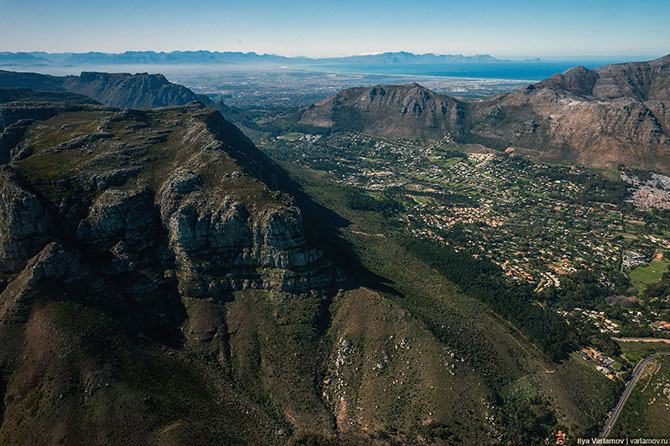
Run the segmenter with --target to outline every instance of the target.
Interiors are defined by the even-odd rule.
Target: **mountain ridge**
[[[610,65],[591,70],[579,66],[517,91],[475,100],[441,95],[413,84],[401,86],[382,86],[344,90],[330,98],[302,109],[298,123],[336,129],[363,130],[385,136],[439,140],[449,133],[456,141],[480,143],[500,150],[512,145],[543,161],[577,163],[606,167],[612,167],[622,163],[630,166],[670,172],[670,55],[652,61]],[[393,91],[396,101],[383,102],[375,92]],[[442,104],[438,109],[428,103]]]
[[[255,52],[230,52],[208,51],[178,51],[166,52],[144,51],[130,51],[119,53],[90,52],[86,53],[50,53],[42,52],[20,53],[0,52],[0,65],[8,65],[14,63],[18,65],[46,65],[61,66],[95,64],[101,65],[112,64],[211,64],[272,63],[363,63],[376,63],[380,64],[393,63],[487,63],[504,62],[490,55],[476,55],[472,56],[435,54],[431,53],[419,54],[404,51],[365,55],[360,55],[336,57],[312,58],[302,56],[290,57],[271,54],[259,54]]]

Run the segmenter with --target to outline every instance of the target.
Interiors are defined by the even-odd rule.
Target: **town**
[[[307,134],[294,132],[259,141],[260,145],[274,158],[298,163],[304,167],[328,172],[336,183],[359,191],[361,198],[380,206],[393,202],[394,218],[413,236],[449,246],[458,251],[467,251],[475,257],[486,257],[498,265],[510,280],[532,284],[539,301],[551,304],[570,322],[582,324],[592,332],[610,335],[642,334],[658,336],[670,334],[670,297],[666,291],[650,299],[647,289],[659,281],[668,268],[670,244],[670,221],[665,214],[670,207],[670,178],[661,175],[630,172],[623,167],[609,171],[534,163],[519,156],[514,148],[499,152],[481,146],[455,144],[448,135],[440,141],[429,144],[400,140],[395,141],[359,133]]]

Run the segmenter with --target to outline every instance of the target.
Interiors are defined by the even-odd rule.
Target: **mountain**
[[[3,340],[0,352],[0,444],[93,443],[138,444],[147,442],[205,444],[268,444],[272,433],[283,426],[266,413],[251,392],[232,389],[231,373],[260,387],[265,373],[277,373],[269,389],[297,424],[328,426],[326,410],[316,396],[297,402],[285,390],[297,380],[304,364],[295,361],[299,347],[274,345],[289,340],[279,332],[269,341],[253,321],[265,324],[272,322],[271,308],[285,301],[312,316],[337,288],[336,269],[304,237],[301,211],[290,196],[276,190],[282,173],[217,112],[197,104],[151,112],[84,105],[73,108],[65,101],[51,100],[61,111],[49,117],[42,114],[44,105],[29,97],[2,106],[32,108],[36,114],[6,127],[1,136],[20,134],[9,148],[9,163],[1,167],[0,241],[0,336]],[[258,370],[261,358],[277,370]],[[292,324],[290,311],[281,316],[284,324]],[[302,407],[313,404],[309,418]],[[290,362],[275,357],[281,351]]]
[[[518,91],[472,104],[469,114],[469,127],[464,138],[498,147],[512,145],[528,149],[530,154],[544,161],[566,162],[600,166],[615,166],[619,164],[668,172],[670,168],[670,115],[670,55],[650,62],[610,65],[591,70],[581,67],[574,68],[541,82]]]
[[[0,66],[5,65],[15,65],[19,66],[24,65],[45,65],[49,62],[43,58],[29,53],[21,52],[16,53],[6,52],[0,52]]]
[[[432,53],[420,54],[416,54],[408,52],[387,52],[385,53],[334,58],[319,59],[318,62],[323,63],[367,64],[440,64],[463,63],[486,63],[503,62],[503,60],[487,55],[476,55],[472,56],[454,55],[437,55]]]
[[[465,104],[455,98],[435,93],[415,83],[413,84],[354,88],[343,90],[333,97],[305,108],[298,123],[315,126],[345,130],[353,130],[399,138],[439,138],[453,129],[464,127]]]
[[[228,110],[224,105],[215,103],[205,95],[198,95],[186,87],[169,82],[163,75],[143,73],[136,74],[83,72],[80,76],[66,76],[62,77],[32,73],[5,71],[0,70],[0,88],[24,88],[47,91],[64,91],[84,95],[104,104],[111,106],[125,108],[135,108],[142,107],[149,108],[176,105],[184,105],[190,102],[198,100],[209,106]]]
[[[365,271],[339,234],[347,220],[316,203],[221,114],[198,103],[155,109],[115,109],[71,93],[0,89],[0,116],[9,116],[0,129],[0,444],[102,444],[341,445],[372,444],[527,444],[545,439],[557,422],[579,435],[595,434],[615,396],[610,381],[570,359],[556,365],[511,326],[396,244],[385,248],[390,267],[402,266],[389,285]]]
[[[84,53],[74,53],[68,54],[64,57],[57,55],[53,57],[49,55],[43,56],[49,60],[63,64],[75,65],[96,64],[199,64],[226,63],[230,64],[253,63],[283,62],[289,59],[282,56],[264,54],[235,52],[186,51],[164,52],[142,51],[129,51],[118,54],[94,52]]]
[[[502,149],[512,145],[542,161],[583,164],[609,167],[621,164],[670,172],[670,55],[650,62],[609,65],[592,70],[581,67],[574,68],[538,83],[513,92],[482,99],[463,99],[437,94],[415,84],[400,86],[379,86],[371,88],[345,90],[331,98],[303,109],[299,123],[337,129],[360,130],[393,137],[439,139],[448,132],[457,141],[479,143]]]
[[[416,54],[408,52],[390,52],[378,54],[327,58],[288,57],[271,54],[260,54],[250,52],[172,51],[174,52],[128,51],[123,53],[106,53],[98,52],[76,53],[48,53],[44,52],[22,53],[0,53],[0,64],[22,66],[27,65],[45,64],[54,66],[158,64],[167,65],[190,64],[247,64],[251,65],[268,64],[297,64],[306,63],[345,64],[442,63],[482,63],[501,62],[501,60],[488,55],[478,55],[470,56],[456,55]]]

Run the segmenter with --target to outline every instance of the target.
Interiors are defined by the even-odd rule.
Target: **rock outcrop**
[[[50,239],[52,230],[51,220],[45,209],[36,196],[31,193],[26,189],[26,185],[11,167],[4,166],[0,168],[0,273],[15,273],[23,269],[27,261],[43,248]]]
[[[51,242],[67,239],[97,275],[113,283],[114,294],[135,303],[158,302],[163,294],[193,298],[228,299],[232,292],[249,289],[273,291],[279,296],[319,294],[334,286],[335,270],[319,250],[310,246],[305,238],[301,211],[289,195],[269,188],[287,180],[278,178],[276,167],[217,112],[193,103],[187,107],[163,109],[157,112],[113,111],[92,107],[89,122],[68,121],[68,111],[60,115],[57,128],[43,123],[25,138],[25,130],[33,121],[23,121],[7,128],[3,135],[10,153],[19,144],[31,148],[24,157],[15,157],[11,165],[0,169],[0,226],[3,230],[0,245],[0,272],[19,273],[30,259]],[[82,128],[97,128],[95,132],[82,135]]]

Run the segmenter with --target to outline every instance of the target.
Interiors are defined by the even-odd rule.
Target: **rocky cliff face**
[[[324,127],[361,130],[394,137],[439,138],[452,129],[458,129],[463,126],[464,114],[463,104],[454,98],[437,94],[417,84],[396,86],[378,86],[370,88],[356,88],[344,90],[333,97],[307,108],[298,123]]]
[[[340,273],[304,235],[302,211],[291,196],[277,188],[289,184],[286,176],[216,111],[198,104],[150,111],[118,111],[95,105],[80,105],[77,109],[57,108],[47,116],[37,114],[4,130],[9,153],[0,169],[0,337],[8,341],[0,351],[0,382],[10,380],[8,410],[14,412],[33,384],[20,384],[25,377],[49,375],[49,382],[38,386],[51,396],[40,403],[44,413],[32,421],[32,434],[5,423],[0,424],[0,442],[44,441],[44,435],[58,435],[47,414],[60,393],[74,399],[72,416],[87,408],[63,373],[82,373],[76,364],[33,360],[30,372],[23,371],[19,355],[22,339],[44,332],[45,327],[36,321],[48,316],[50,310],[75,305],[81,310],[113,318],[125,328],[109,329],[126,339],[124,348],[135,349],[139,345],[130,338],[139,335],[164,345],[180,345],[209,357],[218,365],[223,380],[257,380],[259,371],[249,374],[243,370],[246,354],[266,355],[268,351],[245,343],[257,326],[245,326],[230,333],[231,311],[224,306],[253,297],[261,307],[273,302],[299,302],[317,313],[341,285]],[[295,377],[312,374],[308,361],[271,354],[270,364],[295,370],[282,375],[282,380],[254,384],[255,388],[280,396],[275,398],[292,416],[289,426],[329,433],[329,413],[308,385],[303,389],[320,409],[318,416],[303,407],[304,401],[286,392]],[[70,348],[72,340],[60,331],[47,345],[79,364],[81,353]],[[282,426],[283,421],[266,421],[234,442],[256,443],[270,425]],[[226,407],[245,405],[259,421],[258,403],[246,402],[245,395],[228,392]],[[106,350],[97,346],[100,320],[82,325],[96,333],[84,344],[95,356]],[[119,362],[104,361],[103,370],[116,370],[105,381],[128,372]],[[231,419],[229,414],[213,425],[249,418],[241,413]],[[304,354],[304,350],[288,348],[286,336],[277,348]],[[198,404],[207,404],[211,397],[198,396]],[[67,332],[72,322],[56,324]],[[133,359],[150,366],[152,360]],[[242,432],[240,425],[227,432]],[[164,415],[155,415],[164,424]],[[67,431],[78,431],[74,424]]]
[[[0,271],[4,273],[15,273],[23,269],[27,261],[43,248],[48,242],[48,234],[52,229],[51,221],[46,211],[35,195],[26,190],[26,185],[12,168],[4,165],[0,170],[0,218],[2,230],[0,240]]]
[[[302,215],[290,196],[271,190],[244,170],[274,179],[273,165],[216,112],[192,106],[153,113],[88,110],[85,122],[78,121],[76,112],[61,113],[57,128],[46,125],[30,127],[20,142],[31,154],[3,167],[2,198],[0,213],[3,229],[1,272],[12,273],[23,270],[26,261],[51,241],[71,239],[77,251],[94,262],[109,279],[131,274],[137,277],[128,293],[141,300],[165,287],[174,273],[180,295],[192,297],[210,297],[250,288],[297,294],[304,294],[330,286],[333,278],[332,266],[322,258],[322,253],[308,245],[303,235]],[[219,139],[217,132],[232,134],[233,138]],[[245,153],[246,159],[235,159],[237,152]],[[36,189],[44,204],[29,189]],[[81,133],[88,128],[97,129],[89,134]]]
[[[577,67],[515,92],[478,100],[460,100],[431,92],[413,85],[380,87],[346,90],[330,99],[305,109],[300,122],[305,124],[368,132],[394,137],[439,139],[448,132],[459,141],[480,143],[496,148],[516,147],[540,160],[601,166],[614,166],[621,164],[670,172],[670,72],[670,55],[651,62],[610,65],[593,70]],[[379,91],[394,91],[395,101],[384,100],[377,95]]]

